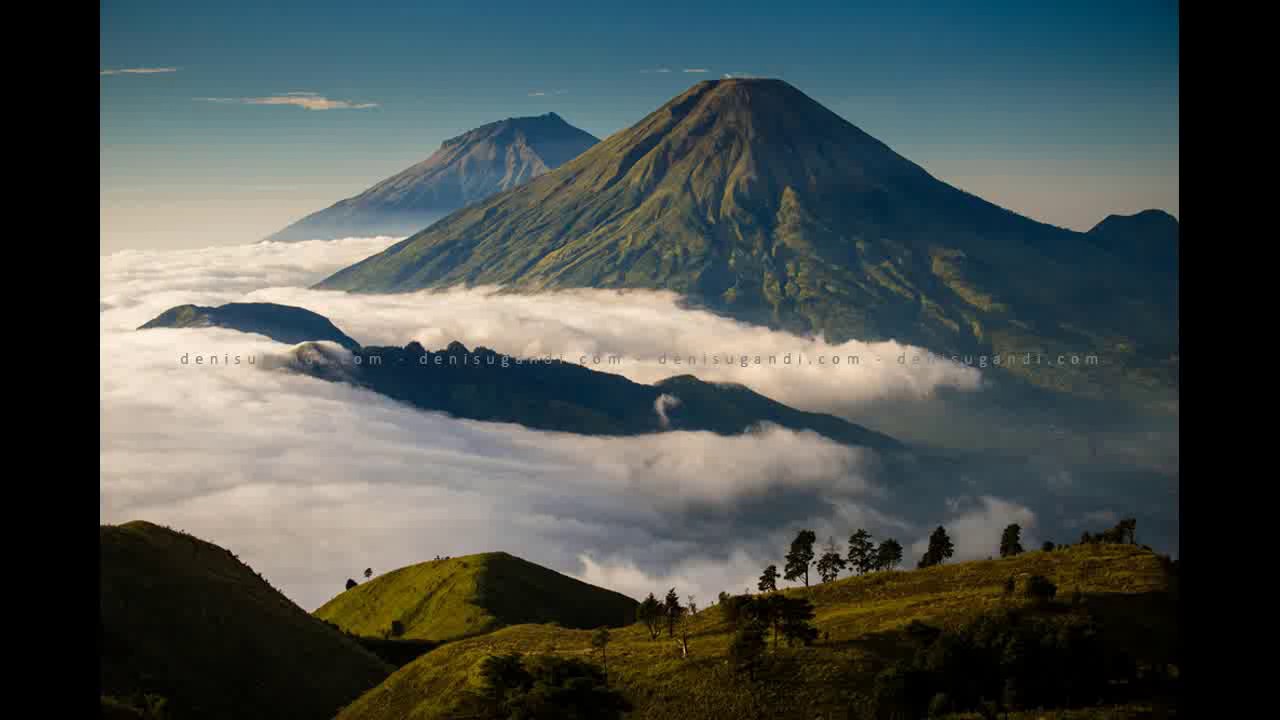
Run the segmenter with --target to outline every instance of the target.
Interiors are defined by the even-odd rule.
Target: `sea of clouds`
[[[881,457],[809,433],[762,427],[735,438],[685,431],[628,438],[585,437],[451,418],[406,407],[371,392],[288,372],[247,358],[284,357],[291,348],[263,337],[221,329],[134,329],[174,305],[258,301],[299,305],[324,315],[362,344],[443,346],[453,339],[519,356],[620,354],[626,361],[608,369],[644,383],[687,371],[709,380],[740,382],[796,408],[851,414],[860,405],[923,397],[941,391],[982,393],[983,377],[977,369],[946,363],[904,367],[896,357],[923,352],[893,343],[828,345],[680,307],[671,293],[588,291],[522,296],[478,289],[396,295],[356,295],[307,289],[325,276],[390,245],[392,238],[275,243],[174,251],[125,251],[101,258],[100,329],[101,392],[100,517],[105,524],[142,519],[184,530],[233,550],[307,610],[321,605],[367,566],[379,572],[436,557],[501,549],[637,598],[675,586],[705,603],[721,591],[753,587],[763,565],[778,563],[797,529],[807,527],[842,546],[854,527],[900,539],[912,565],[932,528],[945,521],[957,545],[957,559],[988,556],[1004,524],[1019,522],[1027,545],[1037,542],[1038,513],[970,478],[924,492],[887,474]],[[659,356],[712,354],[826,353],[884,359],[850,368],[672,367]],[[242,359],[239,365],[184,365],[183,355]]]

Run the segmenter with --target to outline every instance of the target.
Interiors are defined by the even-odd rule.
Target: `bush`
[[[497,720],[511,718],[526,720],[558,720],[564,718],[598,718],[602,720],[616,720],[633,708],[620,694],[607,687],[602,669],[590,662],[547,655],[526,658],[517,653],[505,655],[488,657],[480,664],[480,686],[464,698],[458,715]]]
[[[952,708],[952,704],[949,696],[945,692],[941,692],[934,695],[930,702],[928,711],[930,718],[938,718],[951,712]]]
[[[1027,580],[1024,589],[1024,595],[1032,600],[1043,603],[1050,601],[1055,597],[1057,590],[1057,586],[1042,575],[1032,575]]]

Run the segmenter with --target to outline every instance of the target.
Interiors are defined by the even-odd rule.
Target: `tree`
[[[819,631],[811,623],[815,615],[814,607],[808,599],[800,597],[794,598],[778,595],[784,601],[780,603],[781,625],[781,633],[787,640],[789,645],[799,644],[810,645],[819,636]]]
[[[669,637],[674,637],[675,626],[683,615],[685,608],[681,606],[675,588],[671,588],[666,596],[663,608],[666,619]]]
[[[388,633],[388,637],[400,637],[404,634],[405,630],[403,623],[399,620],[393,620],[390,625]]]
[[[688,608],[688,613],[691,615],[696,615],[698,611],[695,599],[695,595],[691,594],[687,596]]]
[[[1053,542],[1045,540],[1042,546],[1042,551],[1046,552],[1050,552],[1054,551],[1056,546]]]
[[[834,581],[845,567],[846,561],[835,544],[833,538],[829,538],[829,541],[817,563],[818,573],[824,583]]]
[[[951,540],[942,526],[938,526],[930,536],[928,549],[919,561],[918,567],[925,568],[942,564],[948,558],[954,556],[954,547]]]
[[[371,578],[373,572],[370,568],[366,568],[363,573],[365,578],[367,579]]]
[[[903,550],[901,545],[894,539],[890,538],[881,542],[875,553],[874,569],[879,570],[891,570],[901,563],[903,555]]]
[[[1032,575],[1027,579],[1024,590],[1026,596],[1038,602],[1042,603],[1047,602],[1055,597],[1057,589],[1056,585],[1042,575]]]
[[[651,592],[648,596],[639,606],[637,610],[638,619],[646,626],[652,639],[656,639],[660,633],[661,621],[664,609],[662,605]]]
[[[778,575],[776,565],[771,564],[766,567],[759,580],[758,587],[759,591],[764,592],[776,592]]]
[[[740,624],[728,648],[728,652],[732,669],[738,673],[747,672],[751,680],[755,680],[755,673],[760,664],[765,648],[764,629],[761,623],[755,620],[751,620]]]
[[[811,530],[801,530],[791,544],[790,552],[786,556],[785,579],[792,581],[803,580],[805,587],[809,586],[809,569],[815,556],[813,546],[816,541],[816,534]]]
[[[869,572],[875,568],[875,547],[871,540],[871,536],[865,529],[858,529],[849,539],[847,561],[849,567],[859,575]]]
[[[1007,526],[1003,531],[1000,543],[1000,557],[1009,557],[1020,554],[1024,551],[1020,541],[1020,534],[1021,530],[1020,525],[1015,523]]]
[[[352,579],[348,579],[346,582],[345,587],[346,590],[349,590],[357,586],[358,583]]]
[[[608,684],[607,663],[607,646],[610,640],[610,633],[607,627],[599,627],[592,636],[591,641],[592,646],[601,651],[602,666],[604,673],[606,688]]]

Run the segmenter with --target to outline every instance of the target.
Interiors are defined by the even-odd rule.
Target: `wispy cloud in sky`
[[[532,91],[528,93],[529,97],[534,97],[555,96],[567,94],[569,91],[561,89],[562,90],[544,91],[539,90],[537,91]]]
[[[140,67],[136,68],[125,68],[100,70],[100,76],[131,74],[143,75],[169,73],[177,72],[180,68],[170,67]]]
[[[310,110],[363,109],[379,107],[377,103],[368,102],[360,103],[344,100],[334,100],[313,92],[289,92],[277,95],[260,97],[222,98],[216,97],[206,97],[194,98],[199,101],[226,104],[277,105],[295,106]]]
[[[705,73],[710,71],[705,68],[686,68],[682,71],[685,73]]]
[[[643,69],[639,72],[644,73],[668,73],[672,72],[670,68],[664,67],[653,69]]]

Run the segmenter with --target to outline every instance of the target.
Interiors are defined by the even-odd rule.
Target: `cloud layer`
[[[308,610],[324,602],[364,566],[383,571],[432,557],[502,549],[636,596],[674,586],[706,603],[721,590],[742,590],[768,562],[776,563],[796,530],[804,526],[842,543],[854,527],[867,527],[878,539],[892,534],[911,551],[944,519],[964,557],[990,555],[1002,522],[1022,522],[1025,543],[1043,523],[1030,504],[978,478],[891,463],[871,452],[842,446],[815,435],[765,426],[738,437],[680,432],[629,438],[584,437],[455,419],[411,409],[364,390],[277,370],[262,359],[287,357],[294,349],[259,336],[220,330],[133,330],[170,306],[251,300],[292,303],[322,313],[362,343],[403,345],[413,338],[433,348],[455,339],[517,355],[617,353],[832,350],[897,355],[900,346],[833,347],[679,308],[670,294],[581,292],[530,298],[482,290],[365,297],[305,289],[332,272],[388,246],[393,238],[274,243],[169,252],[126,251],[102,258],[100,309],[101,421],[100,518],[107,523],[145,519],[179,528],[231,548]],[[916,371],[891,363],[850,373],[802,369],[696,368],[705,379],[741,381],[784,402],[810,409],[979,386],[980,375],[969,367]],[[650,357],[609,370],[647,381],[678,372]],[[182,363],[195,354],[205,363]]]
[[[172,67],[138,67],[134,68],[106,69],[100,71],[100,76],[108,76],[128,74],[135,74],[142,75],[172,73],[177,72],[180,68]]]

